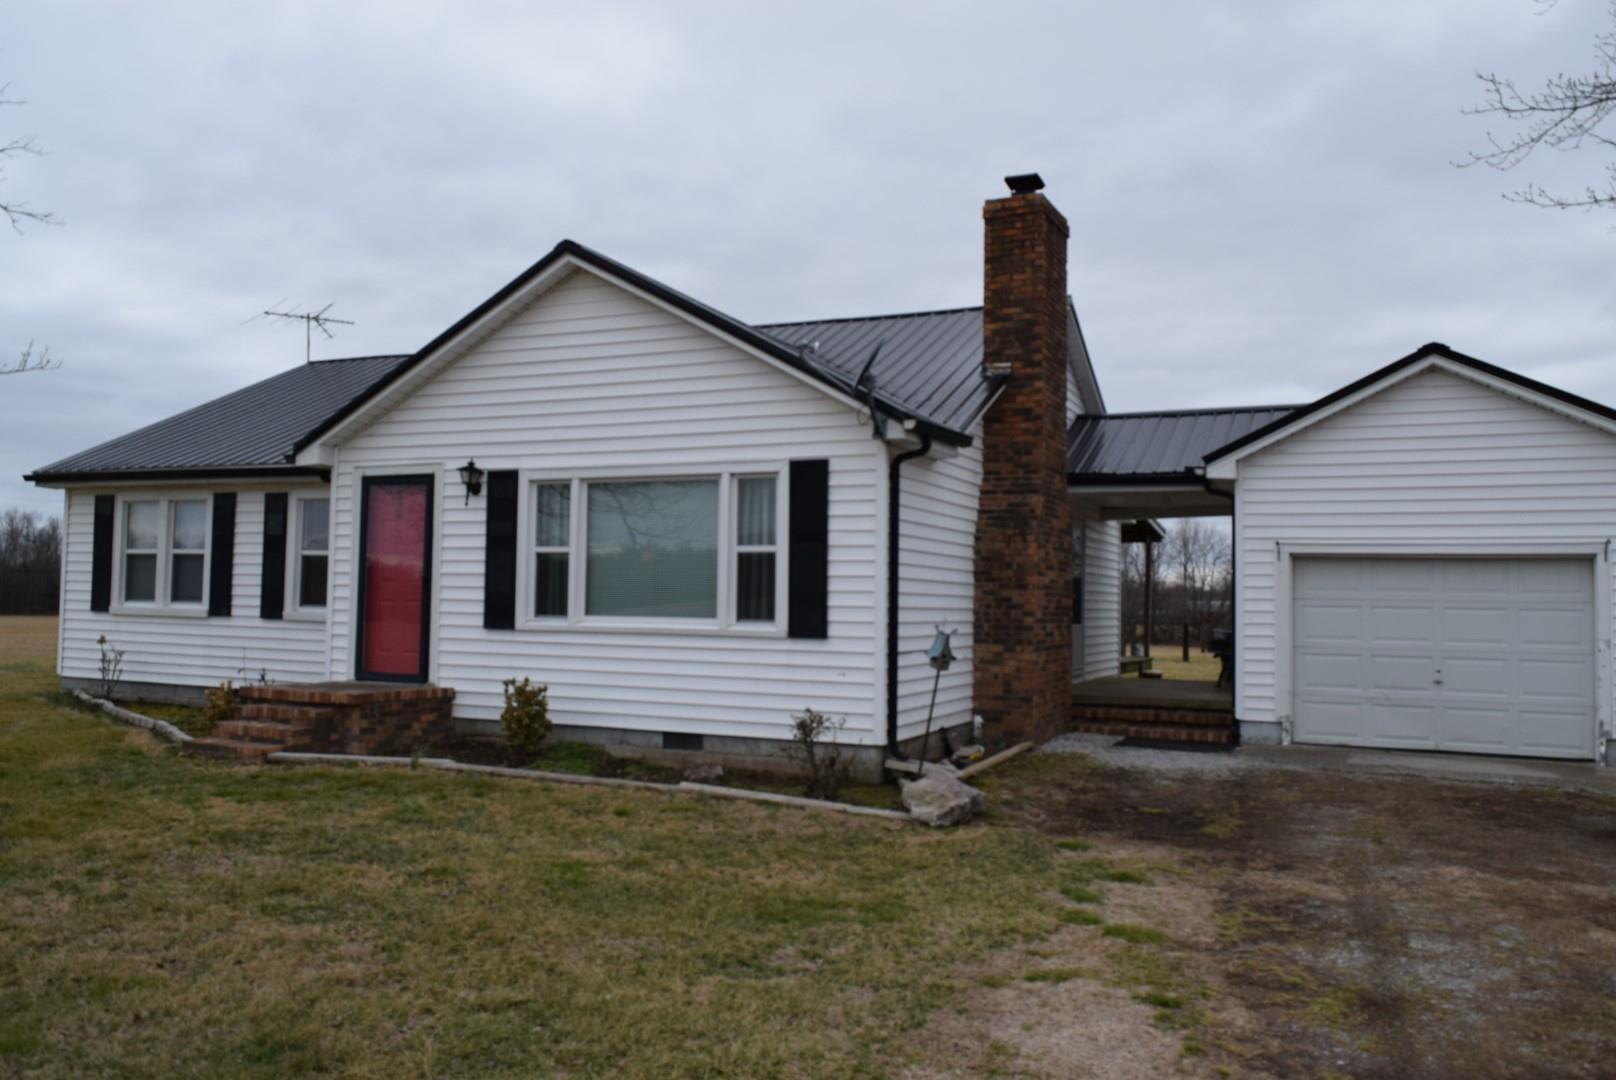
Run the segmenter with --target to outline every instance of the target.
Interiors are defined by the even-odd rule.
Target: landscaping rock
[[[959,780],[952,772],[929,767],[924,775],[918,779],[902,784],[902,800],[912,817],[933,827],[948,827],[969,821],[981,807],[985,798],[983,792]]]
[[[703,763],[690,766],[684,770],[682,777],[684,781],[694,783],[716,783],[724,777],[724,768],[718,763]]]

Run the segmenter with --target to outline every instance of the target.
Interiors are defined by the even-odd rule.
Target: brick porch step
[[[206,738],[192,740],[182,746],[181,753],[191,756],[242,762],[253,762],[260,761],[269,754],[284,748],[278,743],[210,736]]]
[[[1233,723],[1221,728],[1204,725],[1182,725],[1167,723],[1100,723],[1074,722],[1069,729],[1075,732],[1099,734],[1124,738],[1128,737],[1230,745],[1235,741]]]
[[[274,742],[285,748],[290,748],[309,737],[311,731],[305,726],[272,721],[248,719],[237,719],[216,724],[212,737],[257,742]]]

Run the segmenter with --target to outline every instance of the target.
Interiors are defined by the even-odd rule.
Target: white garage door
[[[1594,727],[1593,578],[1592,559],[1296,558],[1294,562],[1294,738],[1299,742],[1572,758],[1592,757]]]

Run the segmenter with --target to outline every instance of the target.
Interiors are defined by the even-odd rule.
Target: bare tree
[[[0,513],[0,614],[49,614],[57,611],[61,547],[61,524],[56,517],[42,518],[36,513],[10,508]]]
[[[25,202],[17,202],[0,198],[0,212],[6,216],[13,229],[20,233],[25,223],[40,224],[55,224],[54,212],[35,209]],[[20,135],[0,144],[0,182],[4,181],[7,162],[22,156],[39,156],[42,152],[33,135]],[[0,85],[0,106],[24,106],[24,101],[8,97],[9,84]]]
[[[36,353],[34,342],[30,341],[16,361],[8,365],[0,363],[0,376],[49,370],[60,366],[60,359],[52,356],[48,345]],[[54,212],[34,209],[27,203],[0,198],[0,211],[15,231],[21,234],[23,224],[57,224]],[[7,162],[24,155],[39,156],[42,152],[33,135],[21,135],[0,143],[0,183],[4,182]],[[24,102],[6,96],[10,84],[0,85],[0,105],[22,106]]]
[[[40,349],[36,355],[34,342],[30,341],[22,351],[18,360],[10,366],[0,366],[0,376],[18,374],[33,371],[41,371],[50,370],[60,366],[60,359],[52,355],[49,346]]]
[[[1512,169],[1540,148],[1573,152],[1590,143],[1608,150],[1616,150],[1616,136],[1600,130],[1616,110],[1616,1],[1608,8],[1612,26],[1595,37],[1595,70],[1585,74],[1555,74],[1536,90],[1520,91],[1514,80],[1494,73],[1476,73],[1483,87],[1483,104],[1464,111],[1471,115],[1499,115],[1516,127],[1503,139],[1488,133],[1489,150],[1471,153],[1468,160],[1454,163],[1462,168],[1482,164],[1503,171]],[[1505,196],[1508,200],[1546,208],[1616,208],[1616,162],[1606,162],[1603,185],[1588,185],[1580,194],[1554,193],[1533,182]],[[1553,0],[1540,4],[1544,10],[1554,6]]]

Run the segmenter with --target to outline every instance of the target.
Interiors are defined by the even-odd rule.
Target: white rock
[[[948,827],[969,821],[984,803],[984,793],[961,781],[950,772],[930,767],[919,779],[902,784],[902,799],[911,816],[920,821],[935,827]]]

